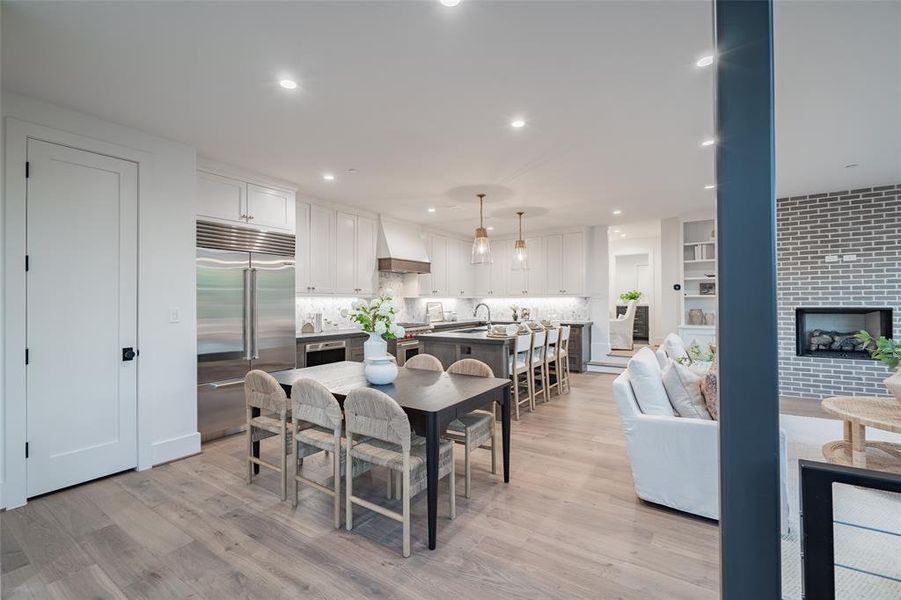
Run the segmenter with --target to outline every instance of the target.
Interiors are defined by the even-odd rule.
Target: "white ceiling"
[[[713,180],[713,152],[698,145],[713,132],[713,70],[694,67],[695,60],[713,48],[710,2],[464,2],[452,10],[430,0],[418,2],[229,3],[173,2],[4,2],[2,25],[3,87],[196,146],[198,154],[297,183],[304,193],[469,235],[475,225],[478,190],[488,193],[486,211],[498,234],[513,231],[515,210],[525,208],[527,231],[578,224],[611,224],[669,216],[713,206],[714,195],[702,187]],[[778,188],[782,195],[901,180],[901,3],[782,3],[776,9]],[[297,79],[301,88],[290,93],[277,85],[283,76]],[[515,131],[507,123],[520,115],[529,123]],[[320,179],[324,171],[337,175],[331,184]]]

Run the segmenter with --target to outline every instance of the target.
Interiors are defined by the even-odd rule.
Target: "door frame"
[[[3,227],[5,257],[3,267],[4,372],[3,391],[5,418],[3,422],[5,479],[1,491],[0,506],[10,509],[27,504],[27,472],[25,454],[27,428],[26,367],[24,357],[26,342],[25,316],[27,299],[25,270],[26,238],[26,186],[25,167],[29,138],[137,163],[138,168],[137,229],[138,242],[137,263],[137,330],[138,350],[149,329],[149,318],[140,310],[142,289],[148,289],[149,252],[145,252],[141,208],[143,199],[149,196],[149,174],[153,172],[152,155],[146,152],[88,137],[12,118],[5,117],[4,191],[5,195],[5,220]],[[150,387],[144,376],[146,363],[153,357],[144,355],[137,360],[137,470],[144,470],[152,467]]]

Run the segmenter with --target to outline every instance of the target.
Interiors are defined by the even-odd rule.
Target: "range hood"
[[[430,273],[430,261],[417,226],[382,218],[380,222],[380,228],[377,248],[378,266],[379,271],[402,273],[415,273],[426,274]]]

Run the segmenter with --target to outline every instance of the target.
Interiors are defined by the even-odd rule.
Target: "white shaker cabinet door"
[[[197,215],[201,218],[207,218],[238,223],[246,223],[247,184],[242,181],[209,173],[198,171],[196,192],[197,204]]]
[[[563,234],[563,244],[562,293],[566,295],[583,295],[585,288],[585,277],[586,263],[584,241],[584,234],[580,232]]]
[[[336,268],[335,241],[336,223],[336,212],[330,209],[312,204],[310,214],[310,293],[334,293],[336,282],[335,272]]]
[[[295,258],[296,262],[295,273],[295,285],[297,294],[306,294],[311,292],[310,271],[311,248],[310,243],[310,232],[311,204],[304,202],[297,202],[295,207],[296,219]]]
[[[550,235],[543,238],[544,243],[545,275],[546,282],[545,293],[549,295],[562,295],[564,287],[563,264],[563,235]]]
[[[336,264],[335,273],[335,292],[341,294],[355,294],[356,224],[356,216],[346,213],[336,212],[336,236],[334,250]]]
[[[374,220],[363,217],[357,217],[356,236],[355,281],[355,294],[367,296],[373,294],[375,286],[377,267],[376,251],[377,231],[377,225]]]
[[[293,232],[295,227],[295,200],[293,192],[258,186],[253,184],[247,184],[247,223],[262,227],[269,227]]]

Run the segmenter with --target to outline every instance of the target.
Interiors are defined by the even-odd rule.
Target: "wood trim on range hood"
[[[400,259],[390,258],[378,258],[378,270],[382,272],[409,273],[430,274],[430,263],[426,262]]]

